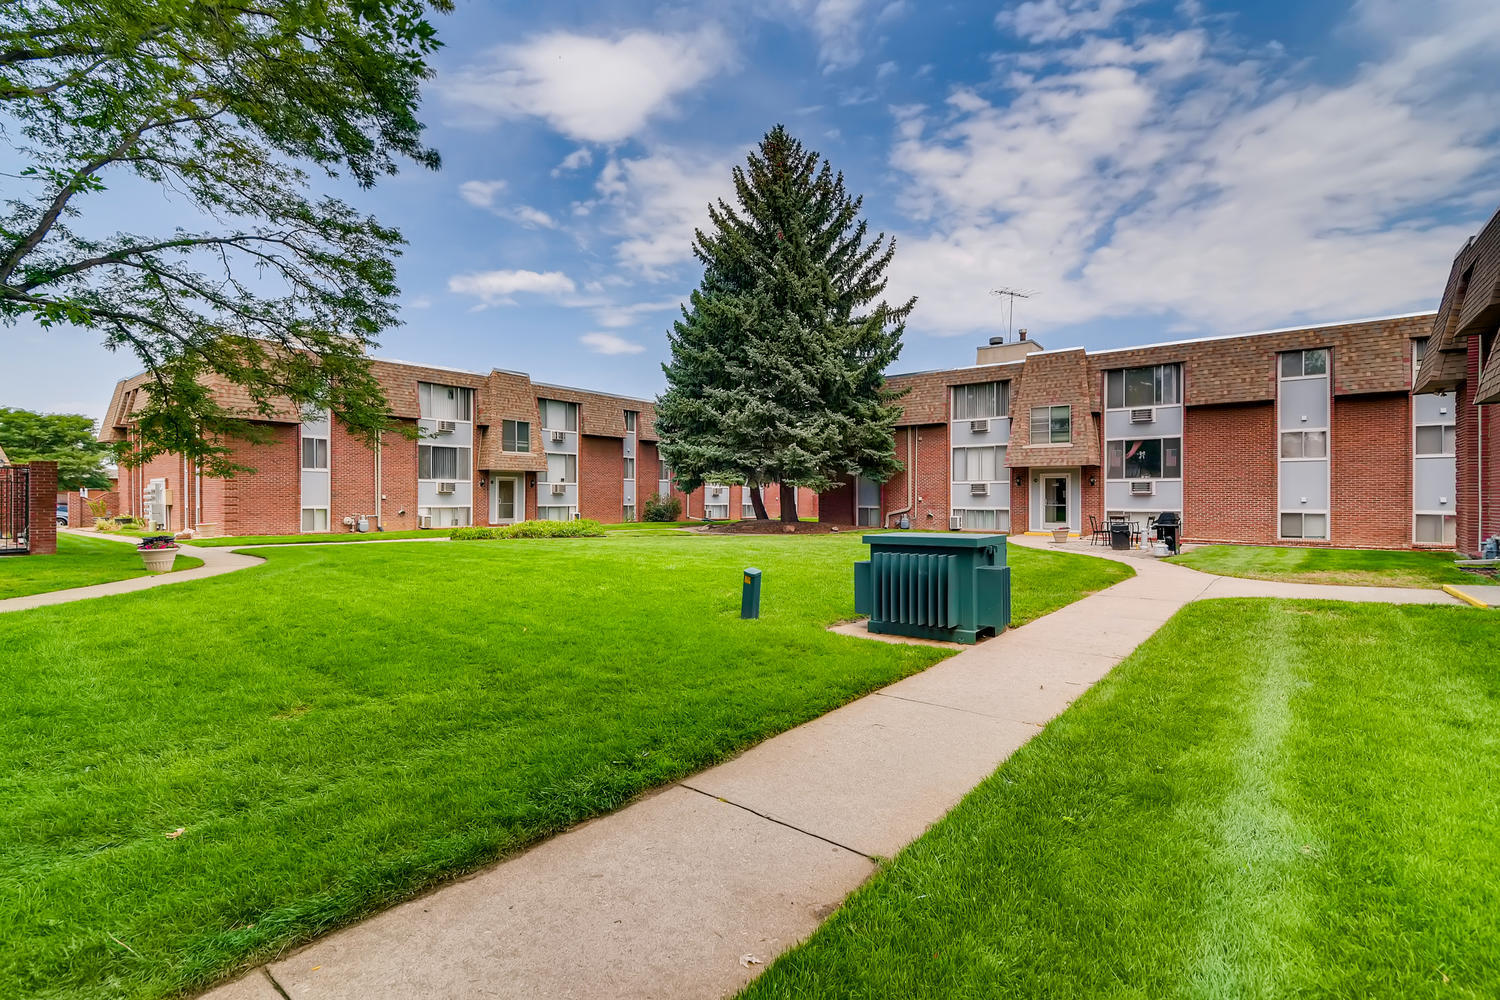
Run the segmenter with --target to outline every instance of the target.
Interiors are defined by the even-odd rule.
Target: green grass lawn
[[[1121,998],[1500,997],[1500,697],[1500,618],[1459,608],[1239,600],[1189,606],[863,887],[809,941],[774,963],[743,998],[877,998],[1108,997]]]
[[[0,557],[0,599],[93,585],[147,575],[141,556],[133,546],[106,539],[58,533],[56,554]],[[179,554],[174,561],[173,572],[201,566],[203,560]]]
[[[204,547],[234,547],[254,545],[346,543],[438,538],[447,540],[450,528],[435,529],[416,529],[380,532],[373,531],[361,533],[349,531],[330,533],[279,535],[231,536],[193,539],[186,544]]]
[[[204,986],[235,969],[607,810],[936,661],[944,650],[884,644],[828,633],[824,626],[852,616],[852,562],[868,553],[856,536],[708,537],[659,534],[601,538],[268,549],[264,565],[172,588],[0,616],[0,889],[0,996],[155,998]],[[1117,563],[1013,548],[1016,619],[1028,620],[1129,573]],[[762,620],[738,619],[741,569],[752,564],[765,572]]]
[[[1475,583],[1477,577],[1454,567],[1454,553],[1448,552],[1361,550],[1271,546],[1204,545],[1167,559],[1192,568],[1220,575],[1303,583],[1399,587],[1438,587],[1446,583]]]

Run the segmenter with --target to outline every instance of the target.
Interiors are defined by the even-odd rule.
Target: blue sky
[[[380,356],[460,367],[523,369],[537,379],[652,396],[661,389],[667,327],[698,276],[689,244],[711,198],[729,194],[729,168],[777,121],[841,168],[874,227],[898,236],[892,295],[918,294],[899,370],[971,364],[976,343],[1005,330],[997,286],[1034,289],[1015,319],[1046,345],[1099,347],[1428,309],[1435,304],[1453,255],[1500,203],[1500,101],[1492,55],[1500,49],[1500,7],[1491,0],[1275,0],[1030,0],[1018,3],[918,3],[913,0],[765,0],[761,3],[464,3],[437,24],[445,43],[423,109],[445,166],[435,173],[413,169],[349,199],[401,228],[410,243],[400,264],[404,325],[384,335]],[[7,329],[0,402],[100,415],[114,380],[133,371],[131,359],[106,353],[88,333]],[[149,220],[101,200],[99,218],[144,231],[175,209],[154,204]]]

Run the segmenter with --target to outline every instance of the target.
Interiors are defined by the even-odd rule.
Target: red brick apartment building
[[[1041,532],[1063,527],[1078,535],[1115,512],[1141,522],[1165,511],[1180,515],[1186,540],[1355,547],[1454,547],[1458,518],[1454,433],[1461,401],[1449,391],[1412,395],[1413,379],[1433,330],[1434,313],[1100,351],[1048,350],[1027,339],[981,347],[975,367],[893,376],[891,386],[906,390],[895,444],[905,469],[886,484],[850,483],[820,499],[821,517],[853,524],[893,524],[904,518],[918,529]]]
[[[973,367],[892,376],[892,386],[906,390],[894,446],[905,469],[885,484],[851,481],[819,496],[799,490],[799,515],[853,526],[900,525],[926,530],[1086,533],[1094,521],[1119,512],[1138,522],[1169,511],[1181,516],[1185,540],[1354,547],[1433,547],[1474,554],[1500,530],[1500,381],[1500,217],[1499,212],[1458,254],[1437,312],[1098,351],[1045,349],[1029,340],[983,346]],[[270,444],[238,446],[238,458],[256,472],[227,480],[205,479],[180,456],[121,471],[121,508],[172,528],[239,534],[339,531],[362,518],[388,529],[500,523],[527,518],[632,519],[646,495],[675,491],[689,517],[750,517],[745,488],[725,484],[682,495],[659,460],[650,401],[533,382],[525,374],[496,370],[486,374],[377,360],[394,419],[421,432],[418,441],[394,431],[370,449],[333,422],[288,411],[265,419]],[[114,440],[129,435],[143,378],[118,383],[101,434]],[[235,390],[222,387],[224,402],[235,405]]]
[[[501,524],[527,519],[593,518],[607,522],[639,519],[639,506],[653,493],[676,495],[683,502],[683,517],[733,519],[749,515],[750,499],[744,486],[712,484],[687,495],[675,487],[657,452],[653,404],[646,400],[532,382],[527,374],[498,370],[481,373],[379,360],[372,367],[385,391],[395,424],[419,431],[415,439],[393,428],[373,447],[349,433],[337,420],[288,408],[257,419],[268,440],[234,444],[234,460],[254,470],[225,480],[205,476],[182,455],[162,455],[143,466],[120,469],[119,511],[175,531],[236,535],[347,531],[363,519],[371,531]],[[105,440],[123,440],[133,433],[132,417],[147,390],[144,375],[118,382],[100,432]],[[221,404],[252,413],[248,399],[227,383],[218,387]],[[817,516],[817,494],[800,490],[798,515]],[[779,515],[779,490],[764,491],[772,516]]]

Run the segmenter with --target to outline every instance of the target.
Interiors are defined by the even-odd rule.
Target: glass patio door
[[[493,522],[499,524],[514,523],[517,519],[517,509],[520,493],[517,479],[510,477],[496,477],[493,481],[494,503]]]

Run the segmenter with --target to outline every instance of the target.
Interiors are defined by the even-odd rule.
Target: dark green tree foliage
[[[81,488],[104,489],[110,485],[104,466],[110,451],[109,446],[96,440],[94,422],[86,416],[73,414],[41,414],[26,410],[0,407],[0,448],[12,464],[22,464],[35,460],[49,460],[58,462],[58,490],[69,491]]]
[[[669,387],[656,405],[662,457],[685,490],[718,481],[782,485],[782,519],[795,520],[794,486],[828,489],[846,475],[884,481],[901,468],[894,454],[893,428],[900,412],[882,374],[898,358],[905,321],[916,299],[892,307],[881,299],[895,245],[883,232],[871,239],[866,221],[859,218],[862,199],[847,194],[842,176],[777,125],[733,175],[737,205],[720,200],[709,208],[710,228],[696,231],[693,251],[704,266],[704,276],[669,336],[672,358],[664,367]]]
[[[131,460],[179,450],[219,473],[233,470],[221,437],[247,429],[240,417],[271,411],[282,401],[330,409],[367,437],[386,422],[386,406],[364,356],[380,332],[394,323],[396,232],[334,197],[313,196],[302,164],[367,188],[405,159],[436,169],[439,156],[424,145],[417,110],[427,59],[439,44],[425,13],[452,9],[449,0],[19,0],[0,5],[0,132],[25,166],[5,179],[0,220],[0,322],[29,317],[45,327],[66,324],[96,330],[107,348],[132,352],[150,375],[149,404],[138,415],[143,440]],[[111,233],[82,223],[95,207],[143,198],[168,200],[203,219],[201,228]],[[201,382],[211,378],[241,386],[251,405],[242,413],[226,411]]]

